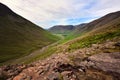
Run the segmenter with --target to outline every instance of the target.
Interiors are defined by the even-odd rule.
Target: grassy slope
[[[4,62],[11,59],[15,59],[16,58],[21,57],[28,54],[32,51],[38,48],[42,48],[42,47],[50,44],[58,40],[58,37],[55,36],[46,31],[32,23],[16,14],[12,12],[10,12],[14,14],[7,14],[3,16],[0,16],[0,63]]]
[[[112,39],[116,37],[116,38],[120,38],[120,17],[110,22],[109,23],[102,26],[93,30],[92,31],[87,33],[79,38],[68,43],[69,44],[68,51],[73,51],[77,49],[91,46],[93,44],[100,43],[109,39]]]

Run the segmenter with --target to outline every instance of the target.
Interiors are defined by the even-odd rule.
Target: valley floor
[[[120,80],[120,44],[119,40],[116,41],[112,40],[111,41],[107,41],[101,44],[93,44],[91,47],[87,48],[80,49],[70,53],[66,52],[66,53],[53,54],[53,55],[43,60],[40,60],[30,64],[26,65],[24,65],[20,64],[4,66],[0,67],[0,79],[3,80],[41,80]]]

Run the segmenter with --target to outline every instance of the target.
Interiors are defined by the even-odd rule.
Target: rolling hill
[[[0,3],[0,63],[2,63],[9,60],[17,58],[24,56],[28,54],[32,51],[38,48],[41,48],[52,43],[57,41],[58,39],[59,38],[53,35],[47,31],[46,31],[40,27],[36,25],[24,18],[20,16],[15,13],[10,9],[6,6],[4,4]]]

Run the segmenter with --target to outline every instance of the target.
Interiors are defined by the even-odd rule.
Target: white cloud
[[[91,19],[85,21],[85,22],[88,21],[93,20],[94,17],[99,17],[104,15],[110,12],[116,11],[120,10],[120,4],[119,6],[120,0],[89,0],[59,0],[0,0],[0,2],[1,2],[7,5],[15,12],[26,18],[35,23],[45,28],[58,24],[70,24],[70,23],[66,21],[70,19],[83,18],[87,18],[91,17]]]

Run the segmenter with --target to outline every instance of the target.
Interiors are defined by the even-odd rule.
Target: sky
[[[1,3],[5,4],[15,12],[23,17],[40,26],[46,29],[51,27],[55,25],[75,25],[83,23],[87,23],[100,17],[112,12],[119,11],[120,9],[120,0],[0,0]]]

